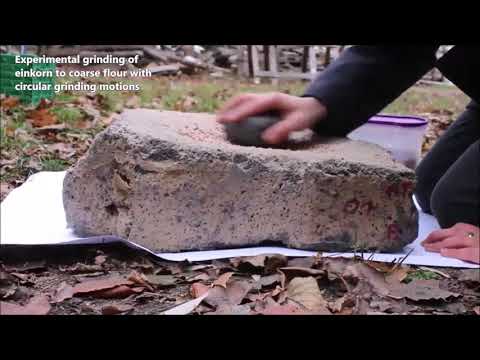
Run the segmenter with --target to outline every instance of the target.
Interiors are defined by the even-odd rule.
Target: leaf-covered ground
[[[480,314],[480,274],[478,270],[435,269],[411,267],[400,264],[387,264],[371,262],[360,257],[354,260],[330,259],[319,256],[307,258],[288,258],[278,255],[270,255],[209,261],[196,263],[162,261],[121,244],[111,245],[26,248],[5,247],[0,258],[0,314],[162,314],[165,310],[178,314],[231,314],[254,315],[323,314],[331,315],[370,314]]]
[[[0,313],[73,314],[159,314],[166,310],[199,314],[404,314],[408,313],[471,314],[479,313],[480,305],[479,270],[430,269],[391,264],[372,263],[363,259],[350,260],[317,258],[289,259],[279,256],[265,256],[190,264],[184,263],[162,262],[123,246],[98,247],[22,248],[3,247],[0,256]],[[32,174],[39,171],[58,171],[66,169],[88,150],[94,136],[110,124],[123,109],[140,107],[199,112],[214,112],[225,101],[237,93],[248,91],[279,91],[300,95],[306,83],[286,82],[276,86],[265,84],[256,85],[232,79],[207,79],[199,77],[143,80],[140,93],[102,93],[91,95],[79,93],[59,93],[52,102],[43,102],[34,108],[23,105],[13,98],[2,98],[0,136],[1,143],[0,174],[1,200],[14,188],[20,185]],[[439,136],[463,109],[468,99],[456,89],[440,86],[415,86],[385,109],[385,113],[420,115],[430,120],[422,151],[427,152]],[[208,296],[199,303],[191,301],[204,295],[208,290]],[[184,304],[179,310],[174,307]]]

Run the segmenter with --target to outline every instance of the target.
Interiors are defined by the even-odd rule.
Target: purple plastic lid
[[[427,121],[423,118],[411,116],[389,115],[378,115],[371,117],[368,121],[368,123],[390,125],[408,127],[416,127],[423,126],[427,125]]]

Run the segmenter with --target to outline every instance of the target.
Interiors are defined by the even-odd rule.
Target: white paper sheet
[[[103,243],[125,240],[110,236],[103,236],[87,238],[80,238],[67,228],[62,198],[62,188],[65,172],[41,172],[32,176],[21,186],[13,190],[1,204],[1,231],[0,243],[4,245],[39,245]],[[439,228],[438,224],[435,218],[420,211],[419,222],[419,236],[415,241],[404,248],[402,252],[394,254],[378,254],[364,253],[363,257],[376,261],[391,262],[403,258],[410,252],[403,264],[466,268],[479,268],[480,266],[454,259],[446,258],[436,253],[426,252],[419,243],[432,231]],[[178,253],[155,253],[128,241],[129,246],[141,248],[163,259],[174,261],[201,261],[242,256],[252,256],[273,253],[299,257],[306,256],[316,256],[316,252],[307,251],[277,247],[259,247],[223,250],[186,252]],[[353,257],[354,253],[322,253],[328,257]]]

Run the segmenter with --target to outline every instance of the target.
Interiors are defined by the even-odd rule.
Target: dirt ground
[[[163,261],[120,244],[95,246],[25,247],[2,246],[0,253],[0,314],[49,314],[53,315],[92,314],[159,314],[171,309],[179,313],[204,314],[439,314],[480,314],[480,270],[434,269],[401,265],[402,258],[391,264],[374,263],[360,256],[352,260],[322,258],[320,253],[316,258],[287,258],[277,255],[261,256],[194,263],[179,263]],[[61,92],[53,101],[31,107],[22,105],[12,98],[1,98],[1,138],[0,177],[1,200],[34,173],[40,171],[61,171],[73,165],[88,149],[95,135],[109,125],[124,108],[144,107],[184,111],[213,112],[234,94],[246,91],[279,91],[299,95],[306,84],[300,82],[282,83],[275,87],[268,84],[256,85],[229,79],[211,81],[203,78],[155,79],[143,82],[141,93],[106,93],[91,95]],[[462,110],[469,99],[452,88],[415,86],[387,107],[384,112],[424,116],[430,121],[423,145],[425,154],[437,139]],[[191,302],[209,292],[200,304]]]

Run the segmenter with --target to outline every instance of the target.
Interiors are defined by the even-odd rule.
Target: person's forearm
[[[435,53],[439,45],[423,46],[393,46],[354,46],[344,51],[338,59],[334,62],[311,83],[303,96],[317,98],[327,109],[327,118],[319,122],[315,129],[323,134],[343,136],[364,123],[372,116],[379,112],[433,67],[436,61]]]

